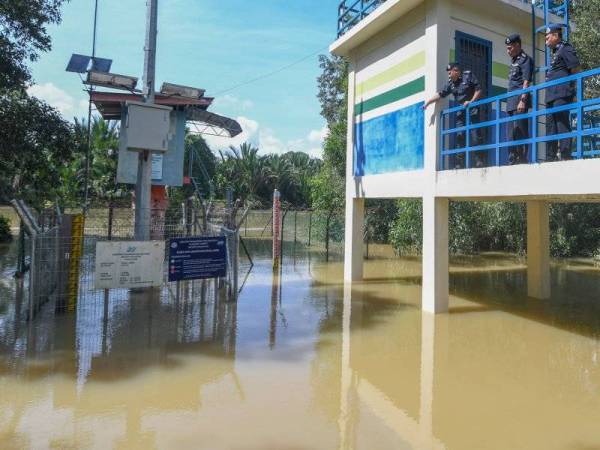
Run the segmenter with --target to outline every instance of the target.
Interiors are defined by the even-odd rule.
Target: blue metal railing
[[[590,88],[600,86],[600,68],[592,70],[527,88],[472,103],[466,108],[461,106],[447,109],[441,112],[439,171],[453,168],[450,160],[460,158],[459,168],[471,168],[473,159],[480,163],[483,159],[485,166],[499,166],[507,164],[509,147],[529,146],[528,159],[529,164],[544,161],[538,155],[538,145],[565,139],[576,139],[576,147],[571,156],[577,159],[600,157],[600,96],[596,94],[588,94],[593,98],[585,98],[586,89],[592,92]],[[572,82],[578,88],[575,101],[566,105],[549,108],[540,105],[543,91],[547,88]],[[540,132],[539,119],[545,116],[562,111],[569,111],[571,115],[571,123],[576,123],[571,132],[549,135]],[[529,112],[508,117],[503,107],[509,98],[519,96],[528,92],[532,99],[532,107]],[[529,138],[518,140],[509,140],[507,131],[509,123],[524,119],[528,121]],[[464,115],[466,126],[449,128],[445,125],[453,123],[460,112]],[[479,108],[481,116],[477,123],[471,123],[471,113],[474,108]],[[464,147],[458,148],[456,142],[458,135],[465,143]],[[479,134],[476,145],[470,146],[473,134]]]
[[[342,0],[339,5],[338,10],[338,37],[343,35],[386,1],[387,0]]]
[[[343,35],[376,9],[387,0],[343,0],[339,3],[338,12],[338,37]],[[565,17],[568,23],[568,1],[563,2],[556,0],[536,0],[535,6],[545,11],[545,23],[549,23],[548,18],[549,13],[554,14],[561,17]],[[526,4],[532,4],[531,0],[520,0]]]

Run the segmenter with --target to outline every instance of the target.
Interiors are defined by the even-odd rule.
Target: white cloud
[[[259,139],[259,123],[246,117],[241,116],[236,118],[243,130],[241,134],[233,138],[210,136],[204,136],[209,146],[213,151],[224,150],[228,149],[231,146],[238,147],[245,142],[249,142],[254,145],[258,145]]]
[[[204,136],[212,151],[225,150],[231,146],[238,147],[245,142],[249,142],[253,145],[258,147],[260,154],[264,155],[271,154],[281,154],[291,151],[297,151],[306,153],[313,157],[322,158],[322,145],[324,140],[328,133],[327,127],[317,130],[312,130],[303,138],[285,141],[278,137],[276,132],[272,129],[267,127],[263,127],[256,121],[243,116],[235,118],[241,125],[243,132],[234,138],[227,138],[211,136]]]
[[[322,145],[324,142],[329,133],[329,130],[327,126],[324,126],[322,129],[318,130],[311,130],[308,135],[308,141],[311,143],[316,143],[320,145]]]
[[[28,93],[32,96],[44,101],[59,111],[66,119],[70,120],[74,117],[78,116],[87,115],[88,101],[84,100],[77,101],[70,95],[50,82],[47,83],[34,85],[28,88]]]
[[[216,98],[213,104],[215,110],[220,108],[227,109],[235,111],[245,111],[254,107],[254,103],[250,100],[244,99],[239,99],[238,97],[230,95],[224,95],[224,96]]]

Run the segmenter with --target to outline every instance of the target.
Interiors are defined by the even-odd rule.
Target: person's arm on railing
[[[430,105],[437,102],[438,101],[442,98],[439,93],[436,93],[435,95],[425,102],[425,103],[422,108],[424,110],[426,110],[428,107]]]
[[[465,101],[463,105],[464,107],[468,107],[469,105],[470,104],[477,101],[478,100],[482,97],[482,91],[483,90],[479,89],[475,91],[473,96],[471,100]]]

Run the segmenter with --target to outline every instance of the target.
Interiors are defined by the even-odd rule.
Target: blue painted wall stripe
[[[355,125],[354,160],[354,176],[362,176],[422,169],[424,165],[424,113],[422,109],[423,101],[415,104]]]

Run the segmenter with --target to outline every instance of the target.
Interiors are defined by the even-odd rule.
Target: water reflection
[[[600,446],[600,351],[598,313],[600,271],[587,261],[553,266],[554,297],[548,301],[527,299],[523,261],[503,254],[453,261],[451,315],[435,316],[420,313],[420,264],[418,258],[387,260],[373,247],[364,282],[345,286],[341,262],[325,263],[321,254],[299,249],[286,255],[282,271],[273,273],[266,245],[258,243],[252,249],[256,264],[237,303],[229,303],[216,296],[213,283],[187,283],[166,291],[100,293],[78,303],[76,315],[60,314],[49,303],[32,324],[19,319],[18,302],[10,301],[0,315],[0,440],[3,448],[96,448],[311,449],[423,449],[592,448]]]

